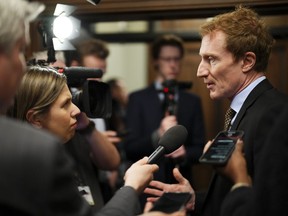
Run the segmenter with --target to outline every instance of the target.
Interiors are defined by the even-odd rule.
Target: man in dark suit
[[[178,37],[174,35],[163,35],[155,40],[152,46],[152,54],[157,72],[156,80],[148,87],[130,94],[126,113],[127,123],[126,128],[129,128],[130,133],[126,140],[124,147],[126,151],[126,155],[128,159],[134,162],[145,155],[150,155],[158,146],[158,141],[165,131],[171,127],[178,124],[185,126],[188,132],[187,140],[178,150],[159,161],[159,170],[155,175],[155,179],[169,183],[176,182],[172,174],[172,170],[175,166],[179,167],[184,176],[191,181],[191,165],[198,162],[198,159],[202,153],[204,145],[204,125],[201,101],[199,97],[194,94],[188,93],[181,86],[177,79],[181,71],[181,62],[184,56],[184,49],[182,40]]]
[[[24,49],[28,43],[29,22],[33,20],[44,8],[43,4],[32,3],[22,0],[11,0],[7,1],[0,1],[0,113],[0,171],[1,175],[0,182],[0,215],[27,215],[31,216],[42,215],[51,215],[55,216],[72,215],[84,216],[92,215],[91,210],[87,203],[80,195],[74,182],[71,159],[65,153],[61,144],[58,139],[44,132],[34,129],[30,126],[5,117],[8,108],[12,105],[14,96],[25,71],[25,67]],[[148,165],[146,157],[131,166],[126,172],[124,187],[118,191],[105,207],[101,209],[97,215],[135,215],[135,211],[139,206],[137,201],[137,197],[152,178],[154,172],[158,169],[158,165]]]
[[[274,41],[262,21],[253,10],[239,6],[235,11],[217,16],[203,25],[200,32],[202,36],[201,48],[199,53],[202,58],[198,68],[197,76],[203,79],[210,93],[211,99],[221,99],[228,98],[231,102],[230,107],[234,110],[236,114],[232,120],[230,129],[234,130],[239,129],[245,132],[243,139],[245,144],[244,149],[248,172],[252,179],[257,172],[264,166],[261,162],[262,153],[266,151],[265,146],[263,144],[271,127],[271,121],[268,119],[275,119],[279,114],[281,109],[287,102],[287,96],[277,91],[265,77],[265,71],[267,67],[270,52]],[[218,174],[215,174],[205,198],[204,202],[201,202],[200,196],[196,194],[196,203],[195,210],[199,211],[201,215],[217,216],[220,215],[220,210],[223,200],[230,190],[234,183]],[[167,189],[167,185],[156,183],[160,189]],[[277,186],[265,181],[257,183],[270,185]],[[192,190],[186,185],[181,185],[188,190]],[[170,186],[170,191],[176,186]]]
[[[200,50],[200,54],[202,59],[198,69],[197,76],[203,79],[210,92],[210,98],[215,99],[228,98],[231,102],[230,107],[237,113],[232,120],[232,125],[230,129],[234,130],[238,129],[243,130],[245,134],[243,139],[245,144],[244,151],[247,162],[248,171],[253,180],[254,174],[262,165],[259,161],[264,150],[263,144],[267,137],[266,136],[271,128],[270,122],[261,120],[268,117],[275,118],[279,113],[281,106],[287,103],[287,96],[277,91],[265,77],[265,71],[267,67],[269,56],[274,40],[254,11],[243,7],[238,7],[234,12],[228,13],[214,18],[214,20],[202,26],[201,33],[203,37]],[[212,181],[212,187],[210,187],[203,206],[203,215],[219,215],[222,201],[232,186],[232,182],[219,175],[215,175]]]

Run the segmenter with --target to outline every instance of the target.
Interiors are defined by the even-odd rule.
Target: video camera
[[[176,87],[180,90],[183,90],[192,88],[192,82],[179,81],[172,79],[168,80],[165,80],[162,84],[164,92],[166,87],[166,91],[171,92],[175,93],[174,92]]]
[[[189,89],[192,88],[192,82],[177,81],[177,80],[172,79],[170,80],[166,80],[162,83],[163,89],[161,90],[164,94],[164,110],[170,114],[168,115],[175,115],[176,111],[176,107],[175,94],[176,89],[181,90]]]
[[[75,105],[90,118],[110,118],[112,111],[112,99],[109,87],[109,85],[103,82],[95,80],[89,80],[89,78],[101,78],[103,74],[102,70],[98,69],[81,67],[67,67],[63,68],[56,68],[59,73],[63,73],[67,78],[67,84],[72,94],[72,100]],[[37,63],[34,59],[28,62],[29,66],[33,65],[48,66],[47,62],[42,60],[38,60]]]

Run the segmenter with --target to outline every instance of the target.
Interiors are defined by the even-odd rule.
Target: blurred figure
[[[185,177],[192,181],[191,167],[194,163],[198,163],[198,159],[203,151],[205,135],[204,130],[204,124],[201,101],[199,97],[183,90],[177,79],[181,72],[181,63],[184,56],[184,49],[182,39],[174,35],[163,35],[155,40],[152,45],[152,55],[157,73],[155,81],[148,87],[130,94],[127,109],[127,126],[131,131],[125,143],[125,148],[128,160],[135,161],[146,155],[150,155],[158,146],[158,142],[161,136],[171,127],[180,124],[187,128],[188,134],[187,141],[178,149],[174,152],[168,155],[159,162],[160,169],[154,178],[168,183],[176,182],[172,174],[172,170],[175,166],[179,167]]]
[[[71,52],[71,56],[70,57],[68,52],[68,66],[82,66],[90,68],[94,68],[101,69],[103,73],[103,74],[102,78],[105,74],[107,69],[107,58],[109,55],[109,51],[107,43],[105,41],[97,39],[88,39],[77,44],[77,51],[75,52]]]
[[[182,39],[174,35],[163,35],[155,40],[152,45],[152,55],[157,73],[156,79],[151,85],[143,89],[130,94],[128,102],[126,127],[131,130],[125,141],[125,148],[127,159],[133,162],[144,156],[149,156],[158,146],[158,142],[167,129],[178,124],[182,125],[187,129],[188,133],[186,142],[179,148],[175,151],[161,159],[158,163],[160,169],[155,175],[155,180],[159,180],[168,183],[172,183],[176,181],[172,173],[173,167],[179,167],[184,176],[192,182],[192,166],[197,163],[203,151],[205,136],[205,131],[201,99],[194,94],[186,92],[179,83],[177,79],[181,72],[181,63],[184,56],[184,49]],[[144,205],[146,198],[143,196],[142,205]]]

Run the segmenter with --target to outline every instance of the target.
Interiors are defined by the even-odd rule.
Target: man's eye
[[[210,56],[211,57],[208,57],[209,62],[212,63],[216,60],[214,58]]]

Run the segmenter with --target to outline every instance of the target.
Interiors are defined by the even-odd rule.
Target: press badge
[[[78,189],[83,198],[87,201],[90,206],[91,204],[91,206],[95,204],[93,199],[91,191],[89,186],[78,186]]]

